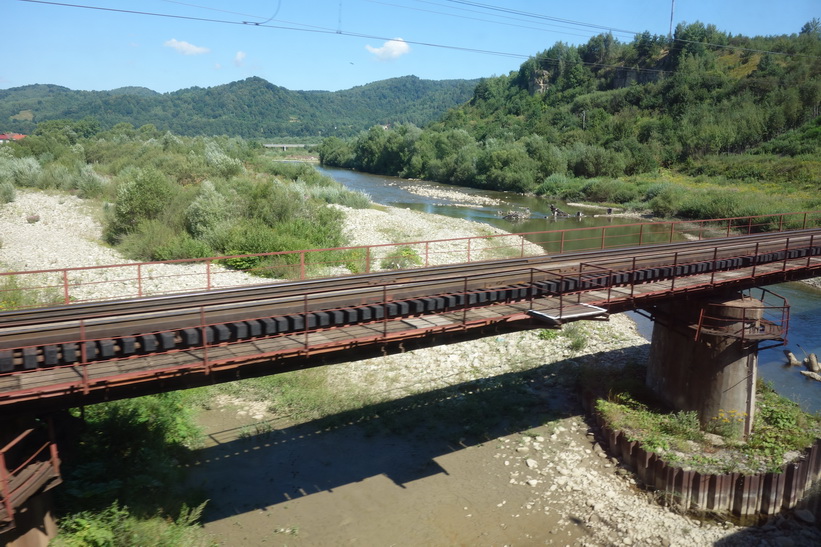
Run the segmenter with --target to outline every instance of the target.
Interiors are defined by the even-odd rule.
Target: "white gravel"
[[[154,264],[138,267],[115,250],[102,244],[102,226],[96,218],[102,213],[94,204],[66,194],[18,190],[16,201],[0,206],[0,268],[5,271],[34,271],[120,265],[104,269],[70,270],[65,273],[68,283],[71,301],[99,300],[132,297],[173,292],[187,292],[204,289],[209,283],[212,288],[261,283],[260,278],[229,270],[213,263],[210,268],[210,277],[206,264]],[[19,276],[20,286],[50,286],[56,293],[63,294],[63,271]]]

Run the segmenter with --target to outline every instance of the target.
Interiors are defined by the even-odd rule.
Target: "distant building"
[[[5,133],[0,135],[0,144],[3,144],[7,142],[16,141],[22,139],[26,137],[26,135],[20,134],[9,134]]]

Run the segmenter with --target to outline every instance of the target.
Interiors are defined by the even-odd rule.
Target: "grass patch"
[[[751,436],[744,442],[737,434],[739,420],[743,421],[744,417],[731,412],[720,412],[706,428],[702,427],[695,412],[672,411],[659,403],[644,382],[646,371],[644,366],[632,365],[624,368],[592,366],[582,374],[581,381],[583,389],[594,393],[597,398],[596,410],[613,429],[623,431],[631,441],[638,441],[645,449],[653,451],[668,463],[704,473],[742,472],[747,474],[780,471],[789,455],[796,455],[808,448],[821,433],[821,416],[804,413],[797,404],[779,395],[766,383],[760,382],[757,386],[757,410]],[[723,437],[719,442],[707,433]]]
[[[201,546],[213,544],[196,525],[206,502],[196,493],[185,492],[178,488],[182,481],[182,463],[187,462],[193,448],[199,444],[201,434],[193,422],[191,409],[183,404],[183,397],[179,391],[166,394],[123,400],[86,407],[83,413],[76,409],[71,412],[74,417],[59,427],[73,441],[62,449],[64,486],[58,490],[56,499],[60,533],[54,544],[60,546],[115,546],[162,545]]]
[[[63,299],[58,289],[54,288],[33,288],[23,284],[19,276],[13,275],[0,277],[0,311],[6,311],[55,305],[63,303]],[[42,283],[35,281],[31,282],[37,285],[42,285]],[[33,276],[27,276],[27,279],[31,280]]]
[[[380,261],[380,266],[382,270],[391,270],[408,269],[418,267],[422,265],[422,260],[418,253],[412,248],[408,246],[400,246],[397,250],[393,251]]]
[[[193,508],[183,507],[176,519],[170,519],[159,515],[148,518],[138,518],[126,507],[121,507],[115,502],[101,512],[80,512],[61,519],[59,535],[48,545],[55,547],[123,547],[156,546],[195,547],[209,547],[219,545],[197,525],[204,507],[205,503]]]
[[[366,394],[343,390],[329,385],[327,369],[319,367],[205,387],[186,391],[184,396],[190,405],[210,409],[216,396],[221,395],[240,401],[264,402],[267,411],[278,416],[285,416],[297,422],[323,418],[354,409],[362,408],[372,403],[374,399]],[[247,435],[252,435],[250,430]]]

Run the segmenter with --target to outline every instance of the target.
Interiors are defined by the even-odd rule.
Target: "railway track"
[[[0,375],[38,369],[125,358],[198,347],[368,323],[388,319],[419,316],[542,297],[563,296],[611,287],[649,283],[665,279],[726,271],[795,260],[821,256],[821,228],[785,232],[541,256],[292,282],[129,300],[88,303],[0,313]]]

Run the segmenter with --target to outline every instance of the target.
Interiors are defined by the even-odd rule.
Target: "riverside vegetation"
[[[821,148],[821,23],[815,18],[794,35],[761,37],[733,36],[700,22],[678,25],[672,38],[641,33],[631,43],[621,43],[609,34],[598,35],[579,47],[559,43],[525,61],[517,72],[482,80],[468,103],[450,110],[439,121],[422,128],[407,124],[385,130],[376,126],[352,139],[326,138],[318,150],[321,163],[377,173],[483,188],[529,193],[569,201],[586,200],[652,212],[656,216],[694,219],[730,217],[816,209],[821,205],[819,152]]]
[[[794,402],[777,394],[768,384],[759,380],[756,391],[757,401],[752,433],[747,439],[740,438],[737,426],[746,418],[733,412],[719,411],[706,426],[702,426],[695,411],[671,411],[660,403],[645,383],[646,367],[634,363],[623,368],[591,367],[580,374],[580,386],[597,397],[595,409],[614,430],[625,431],[630,441],[638,441],[645,450],[655,452],[667,463],[703,473],[720,474],[735,472],[749,474],[779,471],[787,461],[793,459],[807,449],[821,434],[821,416],[806,413]]]

